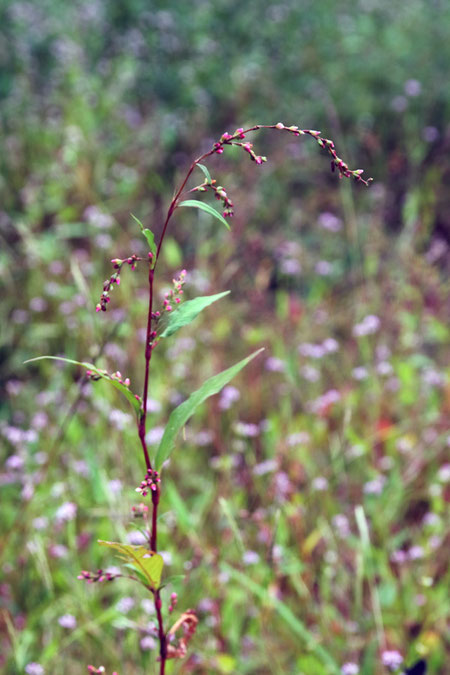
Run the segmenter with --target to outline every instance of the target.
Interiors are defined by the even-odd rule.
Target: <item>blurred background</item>
[[[77,367],[23,361],[46,353],[86,361],[130,377],[134,390],[141,392],[146,299],[145,272],[126,270],[106,314],[94,312],[112,258],[146,253],[132,212],[158,235],[171,195],[192,161],[226,131],[259,123],[277,123],[321,130],[352,169],[361,168],[375,180],[369,190],[330,173],[328,157],[312,139],[263,130],[250,139],[268,160],[261,168],[231,149],[207,164],[236,204],[230,234],[204,213],[186,208],[173,219],[159,272],[159,293],[167,290],[176,271],[187,268],[186,297],[232,290],[176,339],[158,347],[152,365],[149,444],[155,449],[170,411],[208,377],[264,345],[266,352],[193,418],[164,475],[160,536],[168,576],[176,575],[165,593],[179,592],[179,609],[196,608],[201,622],[186,659],[168,664],[168,673],[278,673],[379,675],[425,657],[431,674],[445,674],[448,661],[448,518],[449,484],[448,286],[450,223],[450,87],[450,4],[439,0],[255,1],[114,0],[17,2],[5,0],[0,5],[0,168],[1,408],[0,669],[7,674],[83,674],[89,662],[125,674],[156,671],[156,644],[151,603],[129,582],[87,586],[76,578],[80,570],[115,567],[117,560],[95,543],[99,539],[139,542],[141,521],[130,521],[143,468],[132,412],[104,383],[87,383]]]

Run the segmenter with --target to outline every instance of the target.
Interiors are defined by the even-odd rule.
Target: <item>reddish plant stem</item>
[[[178,201],[190,177],[198,163],[215,153],[215,148],[198,157],[191,165],[183,181],[172,200],[168,210],[157,249],[153,268],[149,270],[149,304],[146,339],[144,391],[143,396],[143,411],[139,423],[139,435],[144,453],[147,469],[151,469],[151,464],[145,440],[150,361],[152,352],[150,343],[152,328],[153,286],[156,266],[169,222],[177,206]],[[161,605],[160,590],[155,590],[154,595],[155,608],[157,616],[160,647],[160,675],[164,675],[167,656],[167,638],[164,631]],[[158,487],[152,494],[152,522],[150,544],[150,550],[157,552],[157,516],[160,492]],[[260,129],[259,125],[245,131]]]
[[[170,220],[177,206],[177,203],[189,179],[197,164],[213,154],[216,151],[213,149],[202,155],[195,160],[194,161],[189,168],[187,173],[182,183],[171,202],[163,228],[156,254],[156,259],[155,266],[156,268],[156,263],[159,257],[160,251],[166,232]]]
[[[144,453],[147,469],[152,469],[145,440],[150,361],[152,352],[150,344],[152,328],[153,291],[154,275],[162,244],[171,218],[177,206],[178,201],[190,176],[198,163],[214,153],[213,149],[198,158],[192,163],[180,187],[176,193],[169,207],[166,218],[158,245],[153,268],[149,270],[149,303],[146,338],[145,367],[143,402],[143,411],[139,423],[139,435]],[[167,658],[167,637],[164,631],[163,619],[161,609],[162,604],[159,590],[155,590],[154,595],[155,608],[157,616],[160,647],[160,675],[165,675],[165,665]],[[152,521],[150,543],[150,550],[157,553],[157,518],[160,490],[158,486],[152,493]]]
[[[149,300],[147,324],[146,336],[145,359],[145,374],[144,379],[143,404],[143,409],[138,422],[138,431],[145,459],[147,470],[151,470],[152,468],[145,437],[146,433],[147,404],[149,381],[149,372],[152,353],[151,343],[152,323],[153,292],[154,276],[154,270],[150,266],[149,271]]]
[[[167,658],[167,637],[164,632],[163,625],[163,621],[162,617],[161,608],[162,604],[160,596],[160,591],[156,590],[154,595],[155,603],[155,607],[157,616],[158,624],[159,639],[160,643],[160,675],[164,675],[165,671],[165,665]]]
[[[244,134],[262,129],[279,129],[292,132],[294,130],[278,125],[254,125],[214,144],[213,148],[193,161],[189,168],[183,181],[171,201],[163,227],[153,264],[149,269],[149,302],[146,337],[144,386],[143,399],[143,410],[138,423],[138,430],[148,471],[152,469],[151,463],[145,438],[146,432],[147,404],[149,381],[149,372],[152,353],[151,339],[152,331],[153,288],[156,266],[169,223],[178,205],[179,200],[191,175],[198,164],[215,153],[226,145],[244,145],[233,141],[242,139]],[[345,163],[338,158],[332,142],[321,137],[318,132],[307,130],[300,130],[294,135],[307,134],[315,138],[323,148],[327,149],[340,173],[347,176],[351,174],[358,180],[368,185],[368,181],[362,179],[358,172],[351,172]],[[160,647],[160,675],[164,675],[167,656],[167,637],[164,631],[162,614],[161,610],[162,604],[159,590],[154,590],[154,596],[155,608],[157,616]],[[150,550],[157,552],[157,517],[160,494],[160,490],[158,486],[152,493],[152,522],[150,540]]]
[[[297,135],[309,135],[319,142],[322,148],[326,148],[332,158],[339,161],[336,165],[341,174],[349,168],[337,156],[333,143],[319,135],[319,133],[312,130],[305,130],[297,129],[297,132],[293,132],[290,128],[284,126],[280,127],[276,124],[272,125],[257,125],[244,129],[224,140],[219,141],[212,149],[200,156],[192,162],[183,181],[172,200],[164,224],[156,254],[155,267],[157,262],[169,222],[174,212],[177,207],[177,203],[188,181],[196,166],[205,159],[216,153],[218,148],[223,148],[227,145],[234,145],[233,141],[241,139],[245,134],[262,129],[275,129],[288,132]],[[368,186],[368,182],[358,176],[358,180]]]
[[[159,487],[157,487],[156,490],[152,491],[152,502],[153,506],[152,515],[152,522],[151,535],[150,548],[153,552],[157,552],[157,514],[159,501],[160,491]]]
[[[154,277],[154,267],[149,269],[149,299],[146,338],[145,357],[145,367],[143,401],[143,409],[138,424],[138,428],[139,436],[144,454],[147,470],[151,470],[152,468],[145,437],[146,433],[147,404],[149,385],[149,378],[150,364],[152,353],[151,343]],[[164,675],[167,655],[167,639],[164,630],[163,619],[161,609],[162,604],[159,589],[154,592],[154,600],[158,623],[158,628],[160,647],[160,675]],[[150,543],[150,550],[156,552],[157,550],[157,515],[160,491],[158,487],[152,494],[152,502],[153,506],[152,515],[152,521]]]

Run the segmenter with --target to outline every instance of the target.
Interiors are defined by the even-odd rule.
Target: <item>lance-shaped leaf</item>
[[[33,362],[47,359],[60,361],[80,366],[92,371],[99,378],[107,381],[123,394],[130,404],[138,416],[141,410],[141,403],[127,386],[123,384],[116,379],[111,377],[106,371],[98,369],[95,365],[87,362],[80,362],[67,358],[52,356],[41,356],[32,359],[28,359],[25,363]]]
[[[157,249],[155,241],[153,232],[149,229],[144,227],[141,221],[133,214],[131,214],[132,218],[137,222],[140,227],[142,233],[146,239],[149,247],[149,251],[153,254],[153,258],[155,259]]]
[[[264,350],[260,349],[251,355],[224,371],[210,378],[196,391],[185,401],[172,412],[169,419],[155,457],[155,468],[159,470],[165,460],[169,457],[175,446],[176,438],[179,432],[193,414],[199,405],[212,395],[216,394],[253,359]]]
[[[228,295],[231,291],[226,291],[218,294],[207,296],[203,296],[184,302],[171,312],[165,312],[159,324],[164,328],[158,337],[165,338],[171,336],[182,327],[192,322],[198,315],[202,311],[207,307],[216,301]]]
[[[189,207],[196,208],[202,210],[211,215],[220,221],[227,229],[231,229],[229,225],[225,218],[217,211],[213,207],[206,203],[196,200],[186,200],[177,205],[180,207]]]
[[[197,166],[202,171],[205,176],[208,183],[210,184],[212,183],[212,179],[208,169],[207,168],[207,167],[200,163],[197,163],[196,167]]]
[[[155,590],[160,588],[161,576],[164,563],[162,556],[149,550],[142,546],[126,545],[119,542],[114,542],[98,540],[100,545],[109,547],[115,549],[123,560],[132,565],[140,574],[144,576],[150,586]]]

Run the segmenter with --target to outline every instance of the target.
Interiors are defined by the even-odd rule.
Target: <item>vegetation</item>
[[[132,579],[91,585],[75,580],[82,570],[101,569],[117,575],[112,551],[96,540],[145,543],[135,489],[144,472],[132,409],[124,413],[117,389],[85,377],[84,370],[49,361],[22,363],[43,353],[56,355],[129,377],[133,391],[142,391],[147,299],[139,267],[116,288],[106,317],[95,311],[99,281],[112,273],[108,258],[147,257],[148,246],[130,212],[160,237],[164,213],[198,149],[206,152],[227,127],[281,119],[326,130],[349,163],[366,167],[376,180],[368,192],[323,171],[323,159],[308,140],[262,131],[255,142],[270,158],[259,168],[243,162],[237,147],[211,158],[208,167],[232,195],[236,212],[229,233],[204,211],[179,208],[161,250],[159,278],[171,280],[185,267],[187,300],[229,289],[231,293],[207,309],[173,341],[162,340],[152,364],[146,439],[153,459],[170,413],[207,379],[263,346],[266,350],[217,395],[204,402],[187,425],[165,475],[158,520],[158,546],[170,584],[161,591],[165,625],[170,625],[168,600],[177,593],[174,622],[187,607],[196,611],[199,622],[185,659],[167,661],[167,673],[356,673],[380,675],[425,657],[430,674],[444,674],[447,661],[448,569],[445,546],[448,511],[448,327],[446,321],[448,133],[448,91],[445,86],[450,8],[440,3],[409,2],[399,7],[383,2],[190,3],[71,3],[49,1],[40,3],[6,2],[0,8],[5,68],[0,74],[1,120],[4,147],[1,157],[0,265],[3,302],[1,382],[6,395],[0,411],[2,447],[0,664],[6,673],[81,673],[91,664],[119,674],[157,672],[157,620],[151,595],[144,599]]]

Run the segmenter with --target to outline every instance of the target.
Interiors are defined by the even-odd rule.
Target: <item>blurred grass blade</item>
[[[141,408],[140,400],[138,400],[129,388],[117,380],[111,377],[106,371],[100,370],[93,364],[86,362],[81,362],[66,358],[46,355],[26,360],[24,363],[29,363],[44,360],[55,360],[80,366],[89,370],[90,370],[101,379],[105,380],[111,384],[124,395],[138,416],[140,414]]]
[[[171,312],[165,312],[160,322],[164,325],[163,331],[158,337],[165,338],[171,336],[182,327],[192,322],[198,315],[203,310],[213,303],[229,294],[230,290],[218,294],[207,296],[203,296],[184,302],[178,307]]]
[[[376,579],[373,557],[371,546],[369,526],[366,517],[363,506],[360,505],[355,508],[355,517],[360,535],[362,554],[362,563],[367,571],[367,578],[370,589],[372,609],[377,633],[377,637],[380,647],[385,647],[384,628],[380,601]]]
[[[85,278],[82,272],[79,264],[75,257],[70,257],[70,269],[75,282],[78,289],[83,296],[84,296],[88,303],[92,303],[92,300],[89,288]]]
[[[326,667],[325,673],[332,675],[339,675],[341,671],[337,663],[328,651],[318,643],[316,638],[300,619],[298,619],[287,605],[277,598],[269,594],[267,588],[260,585],[244,573],[223,562],[221,569],[246,589],[252,593],[264,603],[272,607],[295,634],[299,636],[305,643],[307,650],[317,655]]]
[[[232,513],[228,502],[223,497],[219,497],[219,502],[220,506],[229,525],[234,535],[236,542],[242,555],[245,551],[245,548],[243,540],[236,521]]]
[[[221,222],[230,231],[230,226],[224,217],[217,211],[213,207],[206,203],[196,200],[186,200],[177,205],[182,208],[182,206],[196,208],[202,210],[211,215]]]
[[[217,393],[254,358],[264,350],[260,349],[228,369],[210,378],[196,391],[185,401],[172,412],[169,419],[155,457],[155,468],[159,470],[164,462],[169,457],[175,446],[175,441],[179,432],[193,414],[198,406],[208,398]]]
[[[194,513],[189,509],[185,500],[180,495],[173,481],[165,483],[167,498],[171,507],[176,515],[177,526],[181,529],[182,532],[188,535],[194,535],[197,542],[198,538],[195,536],[197,523]]]
[[[59,661],[61,659],[63,650],[67,649],[72,643],[79,641],[87,637],[91,640],[93,635],[99,640],[101,640],[102,632],[101,626],[106,623],[108,624],[116,618],[118,614],[117,606],[111,606],[100,614],[96,614],[92,621],[88,621],[74,630],[66,637],[62,639],[60,635],[46,645],[41,653],[40,662],[44,665],[50,663],[52,659],[58,656]]]
[[[370,550],[370,538],[369,529],[367,521],[363,507],[360,505],[355,508],[355,517],[359,532],[363,551],[366,555]]]

